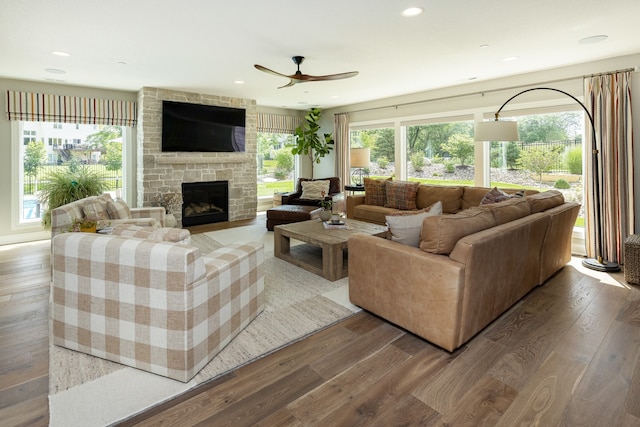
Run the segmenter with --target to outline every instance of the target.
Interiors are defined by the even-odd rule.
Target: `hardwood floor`
[[[123,426],[228,426],[355,426],[443,425],[640,426],[640,288],[626,285],[622,272],[612,275],[583,270],[577,257],[543,286],[536,289],[455,353],[448,353],[372,315],[364,312],[162,405],[119,424]],[[49,290],[49,243],[0,247],[0,426],[36,426],[48,424],[48,340],[47,305]],[[192,226],[192,234],[230,226]]]

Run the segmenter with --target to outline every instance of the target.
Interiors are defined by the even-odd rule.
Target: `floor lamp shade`
[[[494,121],[480,122],[476,124],[474,137],[475,141],[519,141],[519,135],[516,121],[500,121],[496,120]]]

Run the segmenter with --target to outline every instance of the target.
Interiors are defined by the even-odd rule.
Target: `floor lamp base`
[[[594,258],[589,259],[582,260],[582,265],[587,268],[598,271],[605,272],[615,272],[620,271],[620,267],[617,263],[605,261],[606,260],[601,260]]]

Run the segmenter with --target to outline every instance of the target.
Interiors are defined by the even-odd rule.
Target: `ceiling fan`
[[[291,75],[286,75],[272,70],[258,64],[254,64],[255,68],[261,71],[278,76],[290,79],[289,83],[278,88],[289,87],[299,83],[314,81],[323,81],[345,79],[358,75],[358,71],[349,72],[327,75],[315,76],[304,74],[300,71],[300,64],[306,59],[302,56],[295,56],[291,58],[297,66],[297,71]]]

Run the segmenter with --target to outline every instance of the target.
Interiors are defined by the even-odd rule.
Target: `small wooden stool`
[[[266,216],[267,218],[267,229],[273,232],[274,226],[278,225],[304,221],[320,217],[319,214],[322,209],[318,206],[296,205],[280,205],[267,210]]]
[[[640,235],[636,234],[628,237],[624,243],[625,258],[624,271],[625,281],[631,284],[640,285]]]

